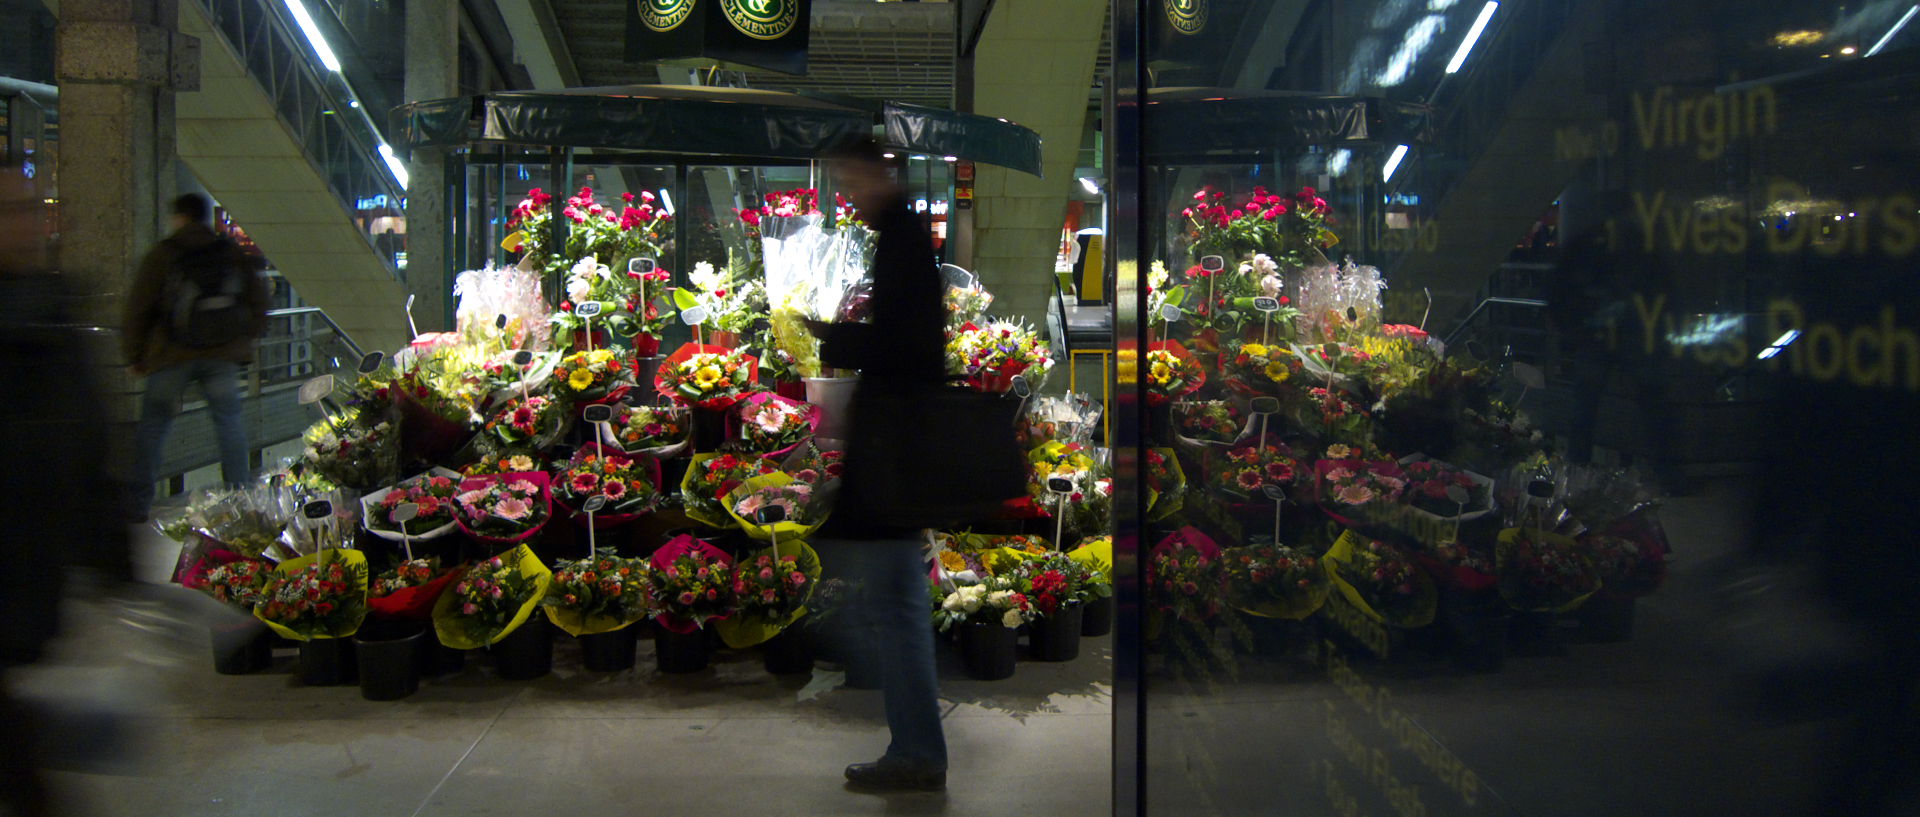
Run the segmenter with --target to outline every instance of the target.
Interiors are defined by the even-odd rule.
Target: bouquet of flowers
[[[1233,261],[1263,251],[1278,262],[1299,267],[1319,258],[1319,251],[1336,243],[1338,239],[1326,226],[1331,212],[1330,207],[1313,187],[1305,187],[1291,196],[1270,193],[1263,187],[1256,187],[1246,199],[1231,199],[1225,192],[1204,188],[1193,195],[1193,205],[1181,211],[1188,224],[1187,236],[1194,256],[1219,255]]]
[[[816,406],[769,393],[762,393],[747,397],[734,407],[731,421],[737,430],[736,437],[749,450],[773,458],[783,457],[813,436],[820,422],[820,410]]]
[[[833,449],[823,449],[811,442],[800,447],[788,457],[781,469],[797,482],[816,486],[817,491],[824,494],[835,485],[844,472],[844,452]]]
[[[460,476],[457,472],[437,468],[429,472],[418,475],[389,488],[361,497],[364,527],[379,538],[392,541],[437,539],[456,529],[454,496],[458,491]],[[413,504],[417,513],[403,524],[392,519],[394,510],[402,504]]]
[[[565,414],[559,402],[547,396],[535,394],[530,396],[513,398],[485,424],[485,429],[502,442],[511,445],[523,445],[538,448],[543,447],[558,437],[564,428]]]
[[[631,363],[630,357],[620,351],[602,348],[589,351],[578,351],[563,357],[554,368],[551,382],[554,393],[562,398],[575,404],[592,402],[605,399],[619,386]]]
[[[455,498],[457,505],[456,520],[463,531],[481,542],[500,545],[516,544],[531,538],[545,525],[551,515],[550,478],[544,471],[466,478]]]
[[[1174,451],[1169,448],[1149,448],[1144,456],[1145,482],[1149,497],[1148,521],[1159,521],[1177,512],[1183,507],[1187,484],[1184,472]]]
[[[487,453],[478,460],[459,469],[462,477],[471,477],[530,472],[536,470],[536,464],[532,456],[527,454],[496,451]]]
[[[1331,514],[1337,512],[1353,519],[1370,520],[1377,518],[1381,509],[1392,504],[1406,484],[1401,468],[1392,461],[1370,461],[1355,459],[1329,459],[1315,462],[1317,495],[1323,506]],[[1353,524],[1336,516],[1336,520],[1348,524]]]
[[[1327,573],[1317,558],[1292,548],[1275,543],[1229,548],[1223,552],[1227,599],[1236,609],[1253,615],[1274,618],[1302,619],[1318,610],[1324,604],[1328,590]]]
[[[682,478],[681,491],[685,511],[690,518],[715,528],[731,527],[734,523],[724,499],[749,478],[776,473],[778,469],[772,463],[757,457],[745,457],[732,453],[695,454]]]
[[[303,435],[305,465],[335,485],[362,490],[370,490],[379,485],[391,483],[399,470],[399,436],[384,414],[369,411],[362,407],[349,407],[308,428]]]
[[[631,522],[654,507],[660,498],[659,484],[661,480],[660,467],[656,460],[612,452],[595,443],[580,447],[558,475],[559,485],[556,494],[564,506],[575,512],[575,520],[584,523],[587,517],[581,510],[588,500],[596,496],[605,497],[605,506],[594,515],[593,523],[598,529]]]
[[[1150,603],[1156,609],[1171,615],[1179,622],[1202,623],[1213,619],[1220,611],[1223,574],[1219,560],[1222,552],[1211,539],[1196,529],[1186,526],[1169,535],[1153,548],[1149,556],[1146,580]]]
[[[1491,512],[1492,480],[1437,460],[1416,459],[1403,463],[1403,475],[1407,486],[1403,499],[1415,509],[1442,519],[1451,519],[1458,516],[1464,521],[1481,517]],[[1449,497],[1449,490],[1454,488],[1466,492],[1467,498],[1464,507]]]
[[[702,323],[712,331],[738,335],[746,333],[767,307],[767,292],[760,283],[749,276],[730,275],[728,270],[717,270],[708,262],[698,262],[688,277],[692,289],[677,290],[675,294],[676,304],[682,311],[696,307],[705,308],[708,317]]]
[[[266,599],[269,582],[274,576],[273,565],[260,559],[237,558],[218,565],[207,571],[200,589],[219,602],[250,611]]]
[[[1508,528],[1497,536],[1495,551],[1495,564],[1501,596],[1516,610],[1563,613],[1577,608],[1602,586],[1600,575],[1580,544],[1572,538],[1553,533],[1527,528]]]
[[[1048,345],[1029,327],[1011,321],[995,321],[983,327],[969,322],[950,333],[947,345],[948,370],[950,374],[965,376],[971,388],[985,392],[1005,392],[1010,388],[1013,376],[1021,375],[1036,387],[1043,382],[1053,363]]]
[[[1205,373],[1185,347],[1175,340],[1151,343],[1146,355],[1144,375],[1148,386],[1147,397],[1149,404],[1156,406],[1186,397],[1199,389],[1205,382]]]
[[[552,580],[541,602],[550,621],[568,634],[577,636],[616,631],[649,615],[647,584],[650,574],[645,560],[621,558],[608,553],[596,553],[592,558],[577,560],[560,560],[555,563]]]
[[[717,624],[716,628],[730,648],[741,649],[766,641],[800,620],[808,611],[806,605],[819,581],[821,567],[817,554],[806,544],[781,542],[778,555],[772,549],[761,551],[737,563],[733,578],[733,592],[738,601],[738,614]]]
[[[993,302],[994,296],[976,281],[964,285],[950,284],[945,291],[944,301],[947,317],[947,326],[950,332],[967,324],[978,322]]]
[[[690,418],[685,407],[617,406],[612,422],[602,427],[602,442],[631,454],[645,454],[658,459],[670,459],[679,455],[689,444]]]
[[[1306,389],[1295,419],[1297,424],[1304,429],[1323,430],[1324,436],[1334,441],[1354,446],[1363,446],[1370,441],[1370,416],[1365,409],[1338,388],[1330,390],[1323,386],[1314,386]]]
[[[1016,585],[1031,602],[1037,617],[1048,617],[1071,605],[1084,603],[1111,595],[1111,587],[1098,572],[1085,563],[1060,552],[1050,552],[1037,558],[1023,562],[1013,573]]]
[[[690,633],[703,627],[707,622],[725,619],[735,611],[737,602],[734,590],[734,576],[731,557],[711,545],[689,536],[683,535],[670,541],[655,552],[650,561],[650,602],[657,622],[672,633]]]
[[[549,275],[559,274],[582,259],[605,265],[625,266],[626,258],[646,256],[659,257],[672,214],[654,206],[653,193],[623,194],[619,209],[597,202],[591,187],[584,187],[566,199],[559,215],[571,222],[563,246],[551,245],[554,196],[536,187],[516,206],[506,226],[513,231],[501,244],[509,252],[525,252],[525,262]],[[582,288],[569,279],[567,296],[576,302],[604,295],[607,301],[623,293],[618,281],[582,282],[589,286]]]
[[[1498,581],[1494,560],[1478,546],[1456,542],[1443,541],[1427,545],[1424,552],[1417,554],[1416,559],[1438,580],[1449,586],[1472,593],[1477,593],[1493,587]]]
[[[437,558],[402,560],[391,569],[375,577],[370,588],[369,608],[372,613],[395,618],[427,619],[440,596],[458,574],[457,570],[442,570]]]
[[[1213,490],[1239,502],[1257,504],[1268,502],[1263,493],[1270,484],[1291,492],[1298,485],[1303,471],[1298,460],[1299,453],[1271,435],[1266,439],[1243,442],[1215,456],[1208,467],[1207,485]]]
[[[1222,354],[1222,367],[1226,376],[1226,386],[1244,395],[1278,395],[1281,386],[1303,372],[1305,366],[1290,348],[1277,344],[1271,345],[1248,341]]]
[[[359,551],[330,549],[284,562],[275,568],[255,609],[255,616],[283,637],[299,641],[349,637],[357,631],[367,612],[368,579],[365,555]]]
[[[1017,629],[1037,615],[1031,600],[1018,590],[1018,583],[1013,576],[982,576],[976,583],[957,583],[953,590],[944,595],[934,616],[937,624],[943,632],[966,623],[1003,626],[1009,629]]]
[[[435,629],[441,644],[456,649],[477,649],[498,642],[525,623],[546,594],[552,580],[551,571],[523,544],[510,550],[469,566],[459,577],[449,592],[441,594],[432,611]]]
[[[1246,426],[1246,415],[1231,402],[1222,400],[1180,401],[1173,404],[1172,417],[1176,427],[1176,432],[1187,445],[1196,447],[1229,445],[1238,440]]]
[[[1066,497],[1068,504],[1077,505],[1084,501],[1094,487],[1097,465],[1088,446],[1078,442],[1064,443],[1056,441],[1043,444],[1030,451],[1029,460],[1031,465],[1028,486],[1028,494],[1033,506],[1031,513],[1038,516],[1052,516],[1060,498],[1048,487],[1052,478],[1064,478],[1073,483],[1073,491]]]
[[[732,406],[754,390],[757,373],[757,360],[741,351],[687,343],[662,363],[656,377],[656,387],[659,393],[681,404],[709,410],[723,410]]]
[[[1666,571],[1667,554],[1645,539],[1616,529],[1603,532],[1589,532],[1579,539],[1586,549],[1604,588],[1604,593],[1610,597],[1634,597],[1651,593],[1663,581]]]
[[[771,540],[775,537],[783,544],[810,536],[826,521],[828,514],[820,507],[819,496],[813,484],[801,482],[782,471],[748,478],[723,496],[722,504],[730,518],[746,533],[754,539]],[[778,508],[785,514],[780,522],[759,522],[763,512],[771,508]]]
[[[1408,555],[1387,543],[1363,538],[1351,531],[1345,531],[1321,560],[1335,589],[1364,614],[1390,626],[1409,629],[1426,626],[1433,621],[1437,604],[1437,590],[1428,575],[1419,569]]]
[[[226,551],[238,557],[259,558],[280,542],[288,523],[297,513],[299,502],[287,489],[270,486],[255,486],[246,488],[218,489],[193,506],[187,515],[189,528],[213,541],[212,549]]]

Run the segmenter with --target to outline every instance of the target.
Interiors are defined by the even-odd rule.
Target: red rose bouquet
[[[1179,621],[1198,623],[1212,620],[1220,611],[1222,572],[1219,562],[1220,550],[1212,540],[1194,528],[1186,527],[1171,534],[1160,542],[1148,556],[1147,584],[1150,602],[1155,608],[1171,614]]]

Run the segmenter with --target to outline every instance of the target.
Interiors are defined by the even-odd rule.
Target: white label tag
[[[597,495],[587,499],[583,505],[584,511],[588,513],[596,513],[604,508],[608,500],[606,496],[602,495]]]
[[[1223,257],[1218,255],[1203,256],[1200,260],[1200,267],[1204,270],[1211,272],[1217,272],[1225,269],[1225,262]]]
[[[357,368],[359,374],[371,374],[379,369],[385,358],[385,352],[376,350],[365,355],[361,360]]]
[[[601,404],[587,405],[582,410],[582,417],[586,422],[599,424],[612,422],[613,412],[612,406]]]
[[[1011,391],[1018,397],[1023,399],[1031,395],[1031,386],[1023,375],[1015,375],[1011,380],[1010,385]]]
[[[1280,304],[1276,298],[1263,296],[1261,297],[1256,297],[1253,302],[1254,308],[1258,311],[1269,313],[1278,311]]]
[[[299,403],[303,405],[310,405],[317,403],[331,394],[334,389],[335,381],[333,375],[327,374],[314,378],[303,383],[299,389],[297,397]]]
[[[590,318],[598,316],[602,312],[603,304],[597,301],[589,301],[576,306],[575,314],[582,318]]]
[[[528,365],[532,362],[533,354],[530,350],[520,350],[513,355],[512,360],[514,365],[523,367]]]
[[[310,502],[305,505],[302,512],[304,517],[310,520],[318,520],[331,517],[334,512],[332,501],[322,499]]]
[[[390,514],[391,520],[396,523],[403,524],[412,520],[418,516],[419,506],[414,503],[400,503],[393,508]]]
[[[629,271],[634,273],[643,275],[654,272],[657,267],[657,263],[654,258],[632,258],[629,262]]]
[[[1280,403],[1277,397],[1258,397],[1252,399],[1248,405],[1252,414],[1274,414],[1280,410]]]
[[[1528,363],[1515,362],[1512,366],[1513,375],[1522,385],[1530,389],[1546,389],[1546,384],[1543,371],[1538,367]]]
[[[684,323],[690,326],[702,324],[705,320],[707,316],[707,311],[705,307],[697,306],[693,306],[681,311],[680,315]]]
[[[1159,311],[1159,317],[1166,322],[1177,322],[1182,318],[1183,313],[1180,307],[1176,305],[1168,304],[1162,306]]]
[[[1269,484],[1262,487],[1262,491],[1266,497],[1277,502],[1284,501],[1285,497],[1284,489],[1280,485]]]

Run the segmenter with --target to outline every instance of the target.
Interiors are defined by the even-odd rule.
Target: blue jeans
[[[850,660],[871,662],[881,673],[886,716],[892,739],[886,753],[888,757],[943,769],[947,768],[947,752],[943,733],[935,663],[927,563],[918,540],[902,540],[821,542],[822,559],[854,584],[847,631],[840,634],[849,648],[856,651]]]
[[[248,445],[238,384],[239,364],[229,360],[195,360],[152,372],[148,377],[137,428],[135,457],[130,494],[133,513],[144,515],[152,503],[157,469],[165,441],[189,384],[198,383],[207,401],[218,439],[223,480],[230,484],[242,484],[252,479]]]

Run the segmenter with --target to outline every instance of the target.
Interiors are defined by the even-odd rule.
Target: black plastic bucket
[[[615,672],[633,668],[636,662],[637,642],[633,628],[629,626],[608,632],[591,634],[577,637],[582,650],[584,669],[595,672]]]
[[[496,671],[503,680],[530,680],[550,674],[552,667],[552,629],[544,615],[533,615],[521,626],[491,646]]]
[[[420,642],[427,638],[427,630],[420,625],[387,624],[365,628],[353,638],[359,671],[359,681],[362,697],[372,701],[399,700],[412,694],[419,689],[421,657]]]
[[[1034,660],[1046,662],[1066,662],[1077,658],[1084,625],[1084,608],[1079,604],[1071,604],[1057,610],[1054,614],[1037,619],[1029,624],[1029,655]]]

